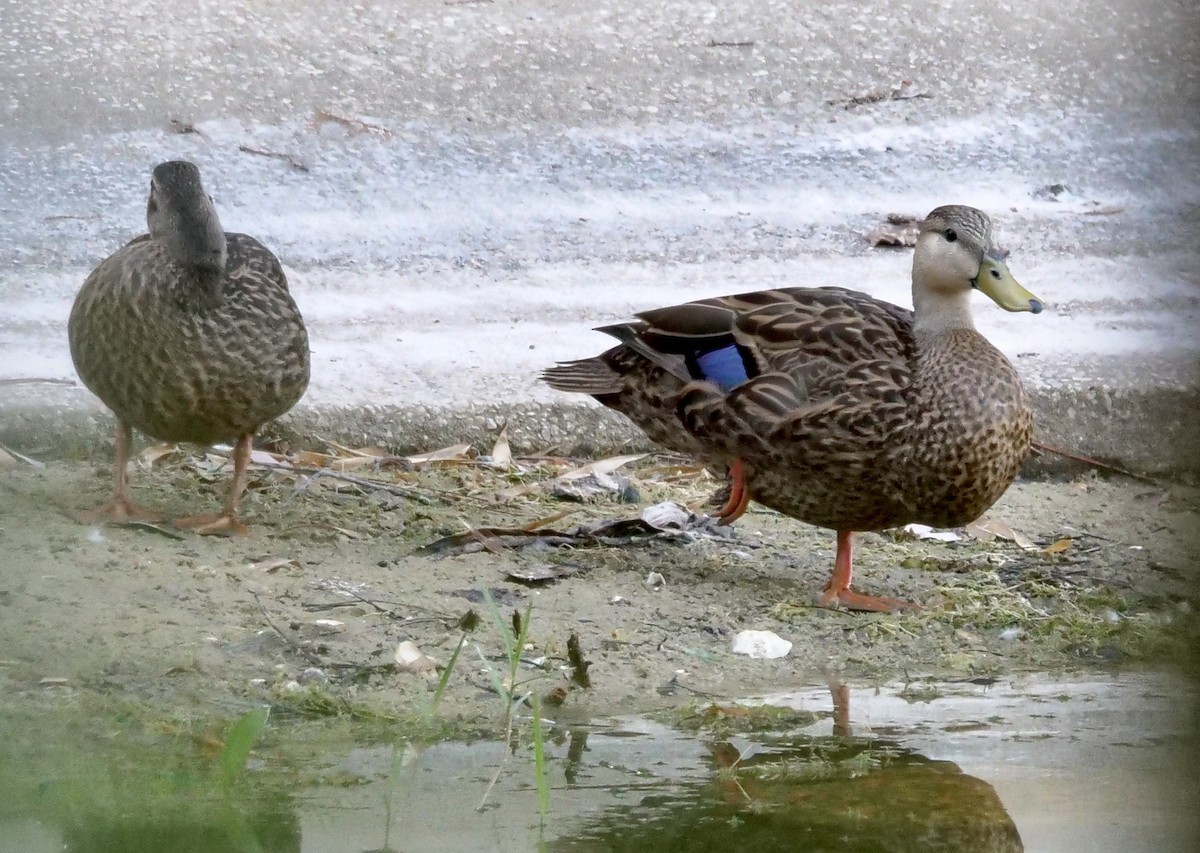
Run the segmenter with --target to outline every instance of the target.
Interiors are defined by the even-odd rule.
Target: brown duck
[[[643,312],[637,321],[601,328],[622,343],[594,358],[562,363],[544,372],[543,379],[556,389],[590,394],[604,405],[622,412],[657,442],[731,471],[730,499],[719,513],[725,523],[740,517],[751,499],[795,518],[837,531],[836,566],[820,600],[824,605],[887,611],[909,603],[852,591],[852,531],[877,530],[918,522],[943,527],[962,525],[979,517],[1010,485],[1031,444],[1032,412],[1014,367],[974,328],[969,305],[971,291],[979,289],[1008,311],[1041,312],[1043,304],[1015,281],[994,243],[990,219],[981,211],[965,206],[942,206],[931,212],[922,225],[912,261],[913,311],[843,288],[788,288],[714,298]]]
[[[277,257],[260,242],[246,234],[224,232],[211,199],[204,191],[197,166],[186,161],[160,163],[153,171],[147,210],[148,233],[136,238],[103,261],[85,281],[74,303],[68,326],[72,360],[81,379],[116,415],[115,478],[111,499],[84,517],[88,520],[156,519],[160,516],[133,503],[126,473],[133,427],[159,440],[207,445],[226,440],[235,441],[233,484],[221,514],[189,516],[175,522],[201,533],[243,533],[246,529],[237,516],[254,434],[265,423],[287,412],[302,397],[309,380],[309,349],[306,329]]]

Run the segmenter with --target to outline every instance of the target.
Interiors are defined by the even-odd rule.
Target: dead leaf
[[[609,474],[629,463],[645,458],[648,454],[643,454],[616,456],[596,461],[579,467],[560,475],[557,479],[562,480],[577,479],[597,474]]]
[[[966,526],[966,531],[975,538],[981,541],[988,541],[992,538],[998,537],[1013,542],[1022,548],[1028,550],[1037,549],[1036,545],[1026,536],[1017,531],[1007,524],[998,520],[991,519],[984,521],[974,522]]]
[[[32,467],[43,470],[46,466],[44,462],[34,459],[8,447],[0,445],[0,451],[16,460],[18,460]]]
[[[507,435],[507,423],[501,429],[497,437],[491,453],[491,460],[492,467],[504,469],[511,469],[514,463],[510,446]]]
[[[568,577],[581,571],[582,567],[577,564],[568,563],[558,564],[543,563],[538,565],[517,567],[507,571],[507,577],[511,580],[527,583],[539,583]]]
[[[472,447],[468,444],[457,444],[424,453],[403,457],[405,461],[414,466],[437,462],[467,462],[472,461],[470,453]]]
[[[139,463],[144,467],[150,467],[179,461],[187,455],[181,448],[173,444],[156,444],[145,448],[138,456]]]
[[[1069,538],[1062,538],[1049,545],[1042,549],[1045,554],[1055,554],[1064,552],[1072,546],[1073,540]]]
[[[283,455],[257,449],[252,449],[250,455],[250,462],[254,464],[266,465],[273,467],[284,467],[288,468],[292,467],[291,462]]]
[[[265,573],[273,573],[279,569],[287,566],[299,568],[300,564],[298,560],[294,558],[272,557],[267,557],[255,562],[251,562],[248,567],[251,571],[261,571]]]
[[[965,525],[964,530],[968,535],[977,540],[983,542],[988,542],[993,541],[997,535],[986,527],[986,522],[972,522]]]
[[[323,468],[334,462],[338,458],[327,454],[319,453],[312,451],[301,450],[293,453],[291,457],[293,462],[304,467],[317,468]]]
[[[544,526],[550,524],[578,511],[576,508],[568,508],[560,511],[548,516],[535,520],[523,525],[522,529],[526,531],[532,531]]]

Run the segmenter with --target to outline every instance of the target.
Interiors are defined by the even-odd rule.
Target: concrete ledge
[[[597,406],[574,402],[544,403],[526,402],[459,407],[372,405],[316,408],[302,407],[264,430],[262,434],[285,439],[297,446],[318,448],[326,440],[354,446],[379,445],[398,453],[422,451],[466,441],[486,452],[502,424],[508,423],[510,441],[518,452],[550,451],[581,456],[654,449],[644,436],[621,416]],[[1109,462],[1137,473],[1184,479],[1200,476],[1200,388],[1150,387],[1143,390],[1097,388],[1032,389],[1039,442]],[[17,450],[47,457],[88,457],[111,443],[112,417],[95,403],[82,407],[77,399],[74,403],[0,406],[0,442]],[[1065,474],[1079,467],[1060,456],[1044,455],[1030,459],[1026,474]]]

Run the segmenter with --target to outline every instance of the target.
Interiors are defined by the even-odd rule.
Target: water
[[[547,739],[550,810],[540,832],[532,760],[524,746],[508,757],[503,743],[326,744],[302,761],[285,749],[287,723],[274,723],[231,799],[179,756],[194,754],[196,745],[181,739],[177,755],[156,755],[149,770],[94,757],[106,750],[93,743],[55,744],[52,751],[76,755],[68,768],[12,759],[34,745],[7,743],[0,787],[0,851],[50,851],[416,851],[572,851],[755,850],[902,851],[1190,851],[1200,784],[1188,760],[1197,748],[1182,702],[1190,694],[1180,682],[1158,673],[1068,678],[1022,677],[990,685],[964,682],[861,688],[820,687],[758,700],[800,712],[785,730],[746,735],[696,734],[643,718],[616,718],[585,725],[551,725]],[[477,810],[500,765],[499,781]]]

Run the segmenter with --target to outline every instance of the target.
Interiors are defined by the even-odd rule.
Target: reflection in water
[[[770,697],[771,713],[757,713],[752,705],[707,706],[683,730],[637,716],[552,729],[547,745],[551,809],[540,835],[531,757],[501,741],[442,742],[417,749],[403,741],[309,740],[313,728],[279,729],[279,741],[261,752],[262,772],[248,772],[227,799],[206,745],[98,716],[79,726],[53,723],[55,718],[0,713],[0,853],[52,853],[56,851],[281,851],[311,853],[565,850],[570,851],[1006,851],[1119,850],[1123,853],[1190,853],[1197,798],[1194,769],[1175,766],[1193,742],[1191,721],[1180,716],[1183,686],[1163,676],[1129,674],[1092,681],[1029,679],[1006,687],[940,683],[934,693],[883,688],[855,692],[855,729],[849,726],[848,690],[835,688],[831,721],[824,688]],[[482,795],[507,759],[485,810],[476,811]],[[277,743],[303,744],[301,764]],[[707,729],[697,734],[690,724],[701,717]]]
[[[234,805],[221,801],[200,808],[177,801],[157,811],[136,806],[123,813],[112,810],[72,815],[62,828],[63,850],[73,853],[231,853],[300,853],[301,835],[299,822],[287,801],[276,799]]]
[[[668,802],[612,810],[573,838],[556,842],[552,849],[567,851],[703,851],[753,850],[757,853],[788,850],[893,853],[951,851],[1023,851],[1018,830],[991,785],[963,772],[953,762],[932,760],[887,739],[852,737],[849,727],[848,690],[834,686],[834,736],[806,737],[744,755],[730,742],[717,742],[710,747],[715,774],[711,780]]]
[[[128,724],[103,738],[95,736],[112,718],[63,715],[0,714],[0,851],[27,853],[55,850],[71,853],[298,853],[302,850],[301,826],[290,787],[284,779],[266,774],[245,774],[227,790],[221,780],[216,753],[206,738],[182,739],[153,728]]]

